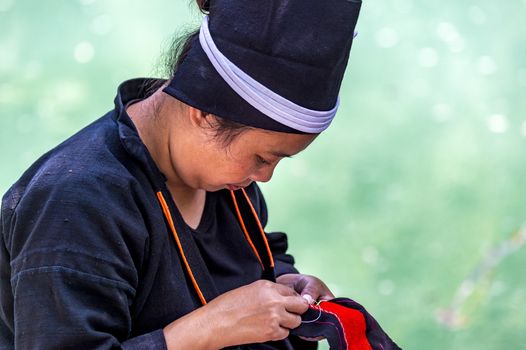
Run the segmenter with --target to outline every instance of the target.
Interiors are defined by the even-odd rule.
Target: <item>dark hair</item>
[[[193,30],[175,36],[168,49],[163,56],[162,63],[166,75],[170,78],[174,76],[176,71],[187,56],[192,44],[199,35],[199,30]],[[201,110],[203,118],[207,119],[208,124],[213,128],[215,137],[226,149],[233,142],[236,137],[252,127],[235,122],[230,120],[215,116],[216,122],[212,123],[207,117],[211,114]],[[209,9],[209,0],[195,0],[201,13],[207,13]]]

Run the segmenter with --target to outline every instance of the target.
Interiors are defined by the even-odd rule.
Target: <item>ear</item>
[[[216,121],[214,116],[191,106],[187,106],[189,118],[190,122],[193,127],[204,128],[210,128],[214,123]]]

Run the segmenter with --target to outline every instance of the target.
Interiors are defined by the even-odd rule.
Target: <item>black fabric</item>
[[[249,1],[213,0],[210,4],[210,33],[219,50],[233,63],[254,79],[278,94],[303,107],[316,110],[330,110],[335,106],[352,45],[354,31],[361,5],[361,0],[283,0]],[[301,132],[276,122],[254,108],[233,91],[216,71],[201,47],[198,37],[195,37],[187,56],[164,91],[190,105],[206,112],[247,125],[270,130],[294,133]]]
[[[234,192],[234,196],[236,196],[239,209],[242,214],[243,220],[247,230],[250,235],[251,233],[251,239],[256,249],[259,253],[263,270],[262,274],[262,278],[270,280],[274,279],[274,272],[266,246],[265,242],[261,236],[259,227],[250,208],[249,203],[247,203],[246,199],[242,192],[238,190]]]
[[[0,266],[0,349],[36,349],[43,348],[108,349],[113,348],[136,349],[150,348],[165,349],[162,327],[200,306],[200,302],[186,274],[172,235],[168,228],[156,196],[157,191],[163,191],[178,225],[184,225],[165,185],[166,179],[154,163],[124,108],[128,101],[144,98],[145,87],[158,81],[138,79],[122,83],[113,110],[43,156],[31,166],[3,197],[1,213]],[[240,228],[234,214],[229,208],[229,193],[225,190],[207,194],[206,213],[196,232],[188,231],[193,236],[192,243],[201,254],[194,259],[202,259],[213,287],[221,293],[261,278],[261,269]],[[269,240],[276,264],[276,273],[296,272],[292,256],[286,254],[286,235],[269,233]],[[263,197],[255,183],[246,190],[265,225],[267,215]],[[288,341],[239,347],[243,349],[293,349]]]
[[[372,316],[362,305],[349,298],[335,298],[327,302],[340,305],[348,309],[356,310],[362,314],[365,325],[365,333],[359,335],[360,339],[346,339],[343,320],[349,316],[344,313],[335,313],[323,311],[318,308],[312,306],[302,316],[303,324],[290,332],[295,335],[314,338],[321,336],[325,337],[329,344],[331,350],[344,350],[352,348],[363,348],[355,345],[358,341],[360,345],[362,340],[368,343],[370,349],[375,350],[401,350],[401,348],[389,337]]]

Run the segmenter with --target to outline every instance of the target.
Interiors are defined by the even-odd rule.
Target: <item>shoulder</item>
[[[117,123],[110,112],[47,153],[34,163],[8,191],[2,199],[0,244],[6,248],[0,251],[0,255],[8,252],[13,275],[25,271],[55,268],[67,269],[91,276],[124,283],[133,287],[137,285],[139,271],[148,259],[152,238],[164,224],[152,186],[139,162],[129,154],[122,144]]]
[[[34,234],[51,244],[67,236],[67,240],[77,240],[81,247],[84,241],[98,239],[104,234],[109,235],[105,239],[116,240],[111,235],[119,235],[118,240],[131,240],[139,244],[148,237],[144,229],[145,202],[149,197],[145,191],[149,186],[144,184],[144,179],[138,178],[136,172],[129,170],[134,160],[128,159],[122,148],[113,119],[107,115],[79,132],[35,162],[9,190],[2,199],[1,221],[3,237],[7,246],[12,246],[18,238],[20,243]]]
[[[127,155],[120,142],[114,120],[108,114],[80,131],[38,159],[7,192],[4,196],[2,203],[2,209],[15,209],[24,199],[29,198],[33,201],[45,201],[53,199],[66,199],[81,202],[90,200],[95,193],[99,199],[106,198],[111,198],[114,193],[127,189],[131,189],[136,180],[129,169],[129,165],[132,161]]]

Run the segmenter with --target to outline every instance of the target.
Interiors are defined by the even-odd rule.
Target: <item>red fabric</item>
[[[348,346],[347,350],[373,350],[367,339],[366,334],[366,325],[364,316],[360,311],[342,306],[338,304],[327,301],[328,302],[323,302],[319,305],[322,310],[332,314],[337,317],[343,329],[346,342]]]

